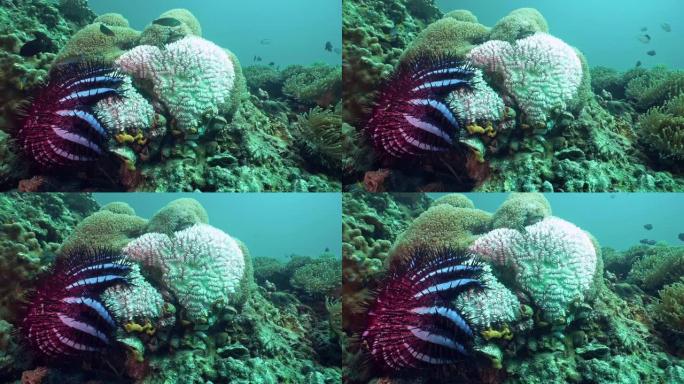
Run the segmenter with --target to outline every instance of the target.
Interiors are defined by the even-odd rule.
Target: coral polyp
[[[397,159],[409,159],[442,153],[450,150],[461,135],[462,131],[458,116],[449,109],[444,99],[448,93],[457,89],[468,89],[472,86],[471,81],[475,75],[474,69],[460,61],[450,58],[437,59],[426,57],[421,57],[400,66],[381,92],[367,126],[368,133],[377,152],[387,157]]]
[[[34,292],[26,314],[21,324],[21,329],[26,342],[35,355],[49,361],[84,358],[102,353],[114,346],[114,332],[116,324],[108,309],[100,300],[100,294],[107,288],[126,283],[132,266],[124,260],[120,254],[106,250],[77,249],[61,256],[50,273]]]
[[[469,321],[458,309],[451,305],[451,300],[466,292],[484,288],[480,277],[484,267],[478,262],[467,255],[447,248],[436,251],[421,248],[415,251],[412,258],[406,264],[396,264],[391,269],[368,313],[368,324],[361,338],[362,343],[376,364],[389,373],[423,369],[452,363],[471,356],[474,334]]]
[[[68,166],[82,166],[95,161],[105,154],[108,137],[108,132],[91,110],[96,103],[105,98],[119,95],[118,90],[125,78],[115,69],[85,63],[63,65],[55,70],[47,83],[34,100],[27,113],[27,117],[22,128],[18,132],[18,140],[25,153],[37,163],[48,168],[62,168]]]

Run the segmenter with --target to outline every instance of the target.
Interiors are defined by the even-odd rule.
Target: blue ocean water
[[[337,256],[341,258],[341,195],[337,193],[256,193],[225,194],[221,193],[200,194],[187,193],[94,193],[94,199],[102,205],[115,201],[124,201],[135,209],[137,215],[148,219],[168,203],[178,198],[189,197],[198,200],[208,212],[210,224],[243,241],[249,249],[252,256],[263,257],[286,258],[293,254],[316,257],[327,249]]]
[[[638,244],[641,239],[647,239],[674,245],[684,245],[678,238],[678,233],[684,233],[684,221],[681,216],[684,211],[684,193],[563,193],[561,194],[544,194],[551,206],[553,215],[571,222],[590,233],[599,241],[600,245],[622,250]],[[476,208],[494,213],[507,197],[508,193],[465,193],[472,200]],[[434,198],[445,195],[444,193],[430,193],[429,197]],[[647,223],[654,227],[650,230],[643,228]]]
[[[621,70],[630,69],[639,59],[645,68],[660,64],[672,68],[684,68],[684,54],[682,54],[682,42],[684,42],[684,1],[678,0],[585,0],[563,1],[541,0],[436,0],[438,7],[445,12],[457,9],[467,9],[474,13],[482,24],[491,26],[514,9],[525,7],[535,8],[543,14],[549,24],[549,32],[581,50],[588,60],[590,66],[605,66]],[[640,42],[639,35],[649,34],[652,40],[647,44]],[[666,32],[661,26],[662,22],[671,25],[671,32]],[[656,56],[650,56],[645,53],[655,49]],[[640,31],[644,27],[648,28],[646,32]]]
[[[319,62],[335,65],[341,64],[341,53],[325,51],[326,41],[331,41],[333,48],[341,48],[341,0],[251,0],[247,1],[227,0],[155,0],[135,1],[89,0],[90,7],[98,14],[113,12],[120,13],[128,19],[133,29],[142,30],[162,13],[173,8],[187,8],[200,20],[204,37],[231,51],[237,55],[243,67],[253,64],[254,56],[260,56],[263,60],[258,64],[266,64],[273,62],[281,68],[293,64],[308,64]]]

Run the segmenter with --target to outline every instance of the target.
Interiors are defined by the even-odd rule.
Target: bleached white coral
[[[121,97],[112,97],[106,98],[98,102],[93,109],[100,122],[114,135],[121,133],[127,133],[133,135],[140,133],[144,133],[151,128],[155,117],[155,112],[152,106],[133,86],[130,77],[126,76],[120,89],[121,93]]]
[[[211,309],[223,307],[231,302],[231,298],[240,288],[240,283],[245,273],[245,261],[243,253],[234,239],[222,231],[207,224],[198,224],[174,233],[173,237],[158,233],[145,234],[127,245],[123,252],[133,260],[141,262],[145,266],[161,269],[163,283],[175,296],[185,311],[188,319],[193,322],[211,324],[216,320]]]
[[[162,49],[151,45],[138,46],[122,55],[115,63],[118,67],[138,80],[144,80],[152,84],[151,92],[168,110],[173,119],[176,128],[189,133],[198,133],[204,117],[216,115],[228,106],[235,81],[235,69],[234,64],[227,52],[216,44],[196,36],[189,36],[167,45]]]
[[[574,49],[561,40],[546,33],[537,33],[531,36],[518,40],[514,44],[496,40],[486,42],[472,49],[467,57],[474,65],[503,78],[503,86],[526,115],[528,123],[537,126],[544,126],[552,111],[562,111],[575,96],[581,82],[583,74],[581,61]]]
[[[467,124],[472,124],[478,122],[495,122],[503,119],[505,107],[503,101],[495,91],[484,81],[481,70],[476,69],[471,88],[460,88],[449,94],[447,99],[450,109]]]
[[[118,285],[108,288],[102,293],[101,298],[106,306],[110,311],[112,315],[121,325],[132,321],[142,324],[148,321],[154,324],[161,316],[164,302],[162,296],[153,286],[149,284],[141,274],[140,269],[138,265],[133,265],[129,277],[129,285]]]
[[[548,320],[552,321],[561,320],[565,317],[571,302],[584,299],[586,293],[591,287],[597,264],[597,254],[589,235],[573,224],[559,218],[550,216],[528,227],[523,231],[506,228],[495,229],[480,237],[470,246],[470,250],[496,266],[508,266],[514,271],[516,282],[523,291],[529,294],[537,307],[541,308]]]

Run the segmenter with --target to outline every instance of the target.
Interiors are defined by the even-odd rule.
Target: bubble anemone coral
[[[659,291],[660,301],[654,306],[655,316],[666,328],[680,334],[684,333],[684,277],[680,281],[670,285]]]
[[[315,107],[307,113],[298,116],[298,122],[297,141],[304,151],[304,156],[310,160],[312,164],[317,164],[330,171],[335,171],[339,170],[346,153],[343,145],[347,138],[343,136],[341,112],[338,107],[334,110]]]
[[[598,261],[596,250],[589,235],[573,224],[555,217],[548,217],[538,223],[525,227],[523,231],[506,228],[496,229],[479,238],[471,245],[469,249],[500,268],[511,269],[515,275],[515,279],[520,289],[528,293],[538,308],[542,311],[545,318],[550,321],[564,323],[571,302],[578,300],[583,300],[591,288]]]
[[[638,136],[640,141],[654,158],[665,164],[674,165],[684,160],[684,93],[671,99],[662,107],[656,107],[652,108],[640,118],[640,128],[638,132]]]
[[[476,22],[463,21],[453,17],[444,17],[430,25],[418,34],[411,44],[405,51],[401,59],[402,62],[410,62],[422,57],[435,58],[450,57],[462,59],[475,45],[482,43],[486,40],[489,32],[489,28]]]
[[[535,126],[546,127],[546,120],[555,112],[563,111],[576,95],[583,78],[582,64],[575,50],[561,40],[546,33],[538,33],[517,41],[513,44],[499,40],[491,40],[474,48],[467,56],[471,62],[491,75],[501,77],[505,91],[514,98],[518,106],[526,115],[527,122]]]

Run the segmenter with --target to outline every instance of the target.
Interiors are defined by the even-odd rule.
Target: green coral
[[[680,276],[684,276],[684,247],[671,247],[663,245],[658,245],[651,247],[640,246],[632,248],[625,253],[627,258],[639,257],[633,264],[627,277],[627,281],[639,285],[642,289],[654,293],[665,285],[674,283],[678,280]]]
[[[684,278],[681,278],[678,282],[665,286],[665,288],[659,291],[659,302],[654,306],[655,312],[655,316],[664,326],[670,330],[680,334],[684,334]]]
[[[107,209],[101,209],[81,221],[62,244],[60,251],[63,255],[71,251],[83,248],[98,248],[114,250],[121,250],[132,240],[144,233],[147,224],[147,220],[127,213],[117,213]]]
[[[121,55],[126,51],[134,47],[137,43],[140,33],[128,27],[122,26],[107,26],[113,33],[113,35],[104,33],[101,29],[104,24],[100,21],[89,25],[80,30],[72,37],[64,48],[57,55],[56,62],[67,62],[74,59],[97,61],[111,64]]]
[[[459,208],[446,204],[440,204],[431,207],[415,219],[403,234],[399,236],[394,244],[391,254],[391,262],[401,263],[409,260],[416,248],[424,248],[464,250],[474,241],[477,236],[488,232],[491,228],[492,215],[482,210],[471,208]]]
[[[169,203],[164,207],[155,213],[148,223],[145,232],[153,232],[171,235],[175,232],[188,228],[195,224],[203,223],[206,224],[209,222],[207,213],[205,209],[197,200],[190,198],[180,198]]]
[[[436,206],[441,204],[445,204],[450,205],[457,208],[475,208],[473,202],[466,196],[462,194],[458,193],[452,193],[440,197],[436,199],[432,202],[431,206]]]
[[[521,8],[513,11],[497,22],[491,31],[490,40],[502,40],[512,43],[518,40],[532,35],[538,32],[549,33],[548,23],[540,12],[533,8]]]
[[[492,223],[492,228],[506,228],[521,229],[526,226],[534,224],[552,215],[550,204],[543,194],[535,193],[511,193],[503,204],[497,210],[493,216]]]
[[[666,164],[677,164],[684,160],[684,93],[667,101],[664,106],[651,108],[648,112],[641,117],[639,121],[640,127],[638,133],[638,137],[652,155],[655,158]]]
[[[684,71],[678,70],[670,70],[663,66],[657,66],[649,70],[635,70],[629,71],[623,76],[628,80],[625,91],[626,97],[633,102],[638,110],[645,111],[652,107],[663,105],[667,100],[684,92]]]
[[[101,207],[100,210],[107,211],[118,214],[135,215],[135,211],[128,203],[122,202],[111,202]]]
[[[118,13],[106,13],[101,15],[96,18],[93,23],[101,23],[111,27],[129,27],[129,21],[122,15]]]
[[[347,139],[343,134],[341,127],[342,123],[341,112],[341,103],[334,109],[322,109],[316,106],[307,113],[298,116],[298,129],[295,134],[297,142],[303,151],[303,156],[307,159],[307,163],[313,166],[319,166],[325,169],[329,172],[338,172],[346,155],[344,143]]]
[[[158,18],[173,18],[181,22],[176,26],[169,26],[153,23],[149,24],[141,34],[137,45],[153,45],[161,47],[166,44],[179,40],[188,35],[202,36],[201,25],[194,15],[188,9],[173,9],[161,14]]]
[[[284,81],[282,90],[284,94],[305,105],[312,107],[317,105],[324,108],[335,104],[341,99],[342,89],[342,68],[320,63],[317,63],[310,66],[304,66],[296,65],[287,67],[282,74]]]
[[[482,43],[488,39],[490,29],[480,23],[463,21],[450,17],[446,17],[431,24],[417,35],[411,44],[405,51],[401,60],[407,62],[422,57],[433,57],[454,56],[463,58],[475,45]]]
[[[459,9],[460,10],[455,10],[448,12],[444,14],[443,18],[452,18],[463,22],[478,23],[478,19],[471,11],[467,10]]]
[[[342,278],[342,272],[339,259],[331,257],[324,257],[313,261],[295,270],[290,281],[291,285],[295,288],[303,292],[310,297],[316,298],[320,298],[332,295],[335,291],[340,289]]]

